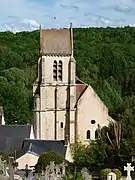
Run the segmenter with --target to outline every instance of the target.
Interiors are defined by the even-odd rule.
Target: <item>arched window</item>
[[[57,81],[57,61],[55,60],[53,64],[53,80],[56,81]]]
[[[61,122],[60,125],[61,128],[63,128],[63,122]]]
[[[62,81],[62,61],[60,59],[58,66],[58,80],[61,81]]]
[[[87,130],[86,137],[86,139],[90,139],[90,130]]]
[[[95,132],[95,139],[99,139],[99,133],[97,129]]]

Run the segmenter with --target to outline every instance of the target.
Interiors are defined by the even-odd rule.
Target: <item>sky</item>
[[[135,26],[135,0],[0,0],[0,31],[4,31],[7,30],[16,32],[17,31],[32,30],[39,29],[40,24],[42,28],[65,28],[69,27],[71,22],[73,27],[105,27],[109,26],[114,27]]]

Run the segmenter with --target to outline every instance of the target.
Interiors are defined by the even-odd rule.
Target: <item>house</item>
[[[25,169],[26,164],[28,164],[29,168],[35,166],[37,163],[39,156],[44,152],[48,152],[52,151],[57,153],[58,154],[62,156],[67,160],[71,162],[72,160],[70,156],[69,155],[69,147],[67,144],[66,146],[64,141],[54,140],[37,140],[25,139],[23,142],[21,150],[18,151],[16,155],[16,158],[17,156],[16,162],[18,162],[18,169]]]

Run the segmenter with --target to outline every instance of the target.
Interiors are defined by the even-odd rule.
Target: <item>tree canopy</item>
[[[131,27],[119,28],[109,28],[79,28],[73,29],[74,39],[74,51],[77,67],[77,76],[82,80],[92,86],[109,109],[110,115],[116,119],[124,122],[124,126],[130,131],[134,125],[135,107],[134,109],[135,97],[135,75],[134,77],[135,69],[135,28]],[[21,32],[17,33],[7,32],[0,32],[0,104],[4,106],[5,118],[8,124],[12,124],[16,122],[22,124],[31,123],[33,116],[33,109],[32,86],[36,76],[37,62],[39,55],[39,43],[40,45],[39,31],[35,31],[31,32]]]

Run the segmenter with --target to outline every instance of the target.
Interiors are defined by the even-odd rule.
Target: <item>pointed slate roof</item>
[[[4,117],[4,113],[3,108],[4,107],[0,106],[0,124],[2,124],[2,120],[4,120],[2,118]]]

